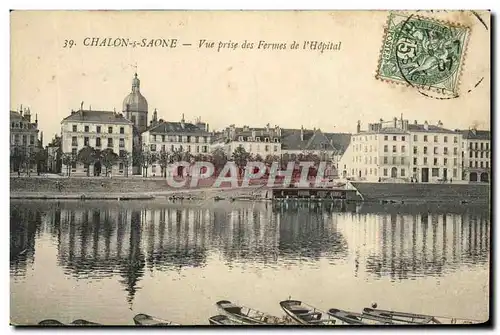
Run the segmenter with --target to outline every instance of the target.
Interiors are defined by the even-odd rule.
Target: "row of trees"
[[[89,146],[82,148],[75,156],[71,153],[62,153],[62,162],[66,167],[67,176],[71,176],[71,168],[74,163],[79,163],[83,164],[87,172],[88,177],[90,174],[90,166],[99,163],[104,166],[106,176],[111,169],[112,166],[119,162],[123,163],[126,175],[128,177],[128,169],[132,161],[132,155],[125,150],[120,151],[119,155],[117,154],[110,148],[102,150],[93,148]],[[94,171],[94,174],[100,174],[100,171]]]
[[[13,171],[20,174],[22,170],[26,171],[27,175],[30,176],[32,168],[36,166],[37,173],[39,174],[45,170],[47,159],[47,152],[42,148],[32,148],[35,150],[27,150],[23,147],[14,147],[11,151],[10,159]]]

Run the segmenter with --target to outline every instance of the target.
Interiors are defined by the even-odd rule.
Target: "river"
[[[376,302],[379,308],[483,320],[489,319],[490,210],[486,207],[421,206],[400,205],[282,204],[242,202],[171,203],[165,202],[12,201],[10,206],[10,314],[12,324],[35,324],[44,319],[56,319],[62,322],[84,319],[108,325],[132,325],[134,314],[145,313],[186,325],[206,325],[209,317],[218,314],[214,304],[219,300],[225,299],[274,315],[283,316],[278,303],[291,297],[322,309],[337,308],[358,312]]]

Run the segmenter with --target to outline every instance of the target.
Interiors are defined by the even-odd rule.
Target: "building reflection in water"
[[[317,265],[320,259],[328,259],[331,264],[354,257],[355,275],[363,268],[371,275],[402,279],[439,274],[459,267],[488,261],[490,232],[488,212],[452,214],[441,213],[433,214],[427,212],[406,214],[369,211],[362,214],[357,207],[343,204],[295,204],[207,207],[164,205],[126,206],[105,205],[95,206],[89,203],[76,206],[63,203],[11,205],[11,274],[24,276],[27,262],[33,262],[36,238],[41,230],[57,243],[58,262],[68,276],[97,279],[117,276],[127,294],[127,300],[131,304],[139,288],[139,283],[145,271],[178,271],[187,267],[204,267],[210,260],[210,254],[218,253],[229,267],[244,263],[246,267],[278,267],[292,265]]]
[[[399,280],[427,276],[440,276],[449,271],[453,271],[462,266],[473,266],[489,262],[490,244],[490,218],[488,212],[469,212],[454,214],[439,213],[435,214],[425,212],[420,214],[375,213],[371,214],[350,214],[352,222],[344,226],[342,232],[348,241],[350,248],[354,250],[357,266],[365,266],[367,272],[378,277],[389,276],[394,280]]]

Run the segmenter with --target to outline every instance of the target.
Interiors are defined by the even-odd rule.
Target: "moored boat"
[[[411,313],[377,309],[373,308],[363,308],[363,314],[370,315],[391,320],[399,323],[420,325],[425,324],[469,324],[480,323],[483,321],[476,320],[455,318],[453,317],[445,317],[428,315]]]
[[[178,324],[173,323],[173,322],[157,318],[156,317],[141,313],[134,316],[133,320],[134,320],[135,325],[142,326],[178,326]]]
[[[76,320],[72,321],[70,325],[79,326],[92,326],[99,325],[101,324],[89,321],[82,319],[78,319]]]
[[[392,320],[385,318],[378,317],[370,315],[362,314],[343,310],[332,308],[328,310],[328,314],[337,320],[336,324],[341,325],[389,325],[396,324]]]
[[[212,325],[234,326],[237,325],[243,325],[244,323],[242,322],[230,319],[228,316],[224,315],[216,315],[209,318],[209,323]]]
[[[53,319],[47,319],[39,322],[38,325],[43,326],[65,326],[64,324],[57,320]]]
[[[288,316],[298,324],[309,325],[336,325],[336,320],[325,312],[307,304],[301,301],[295,300],[286,300],[280,302],[280,306]]]
[[[216,303],[216,305],[229,319],[244,323],[244,324],[259,325],[271,325],[286,324],[285,320],[279,318],[244,306],[240,306],[233,303],[227,300],[221,300]]]

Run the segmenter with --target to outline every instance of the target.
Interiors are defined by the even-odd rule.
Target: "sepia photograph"
[[[10,325],[15,327],[178,326],[307,326],[464,327],[491,325],[492,164],[491,107],[491,12],[486,10],[333,10],[229,11],[201,10],[14,10],[10,11],[10,179],[10,252],[9,273]]]

